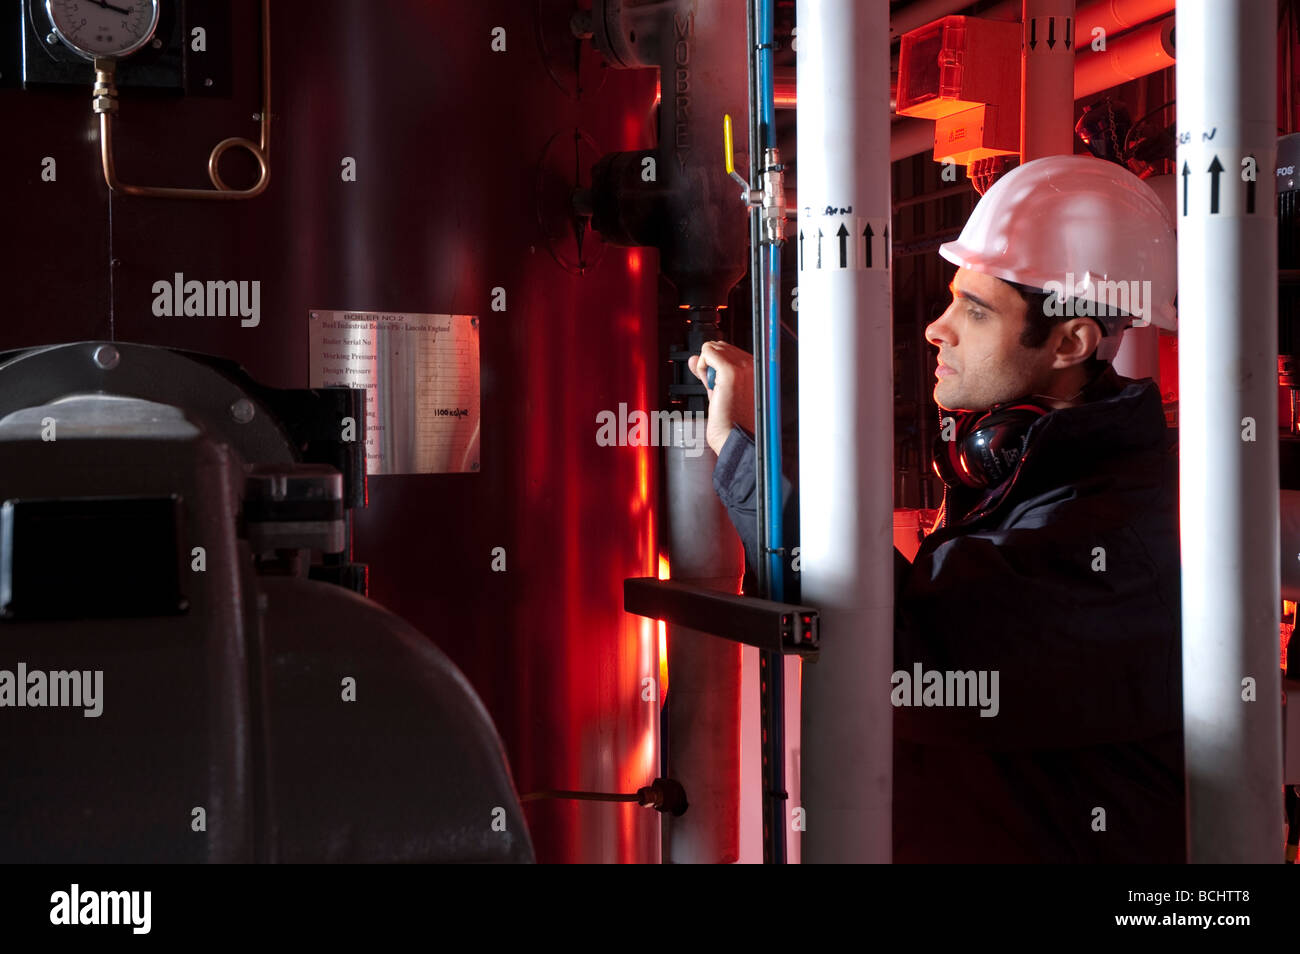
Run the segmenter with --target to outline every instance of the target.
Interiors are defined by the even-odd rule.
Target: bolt
[[[152,48],[156,50],[162,48],[163,46],[162,40],[156,37],[152,39],[151,44]]]
[[[212,78],[205,78],[204,83],[204,87],[212,87],[214,84]]]
[[[253,419],[255,411],[252,402],[245,398],[240,398],[231,405],[230,412],[233,418],[237,423],[244,424],[249,422]]]
[[[120,354],[116,348],[111,345],[101,345],[94,350],[93,359],[97,366],[104,370],[110,370],[114,368],[119,364],[120,358]]]
[[[51,32],[46,36],[45,40],[48,44],[52,45],[58,42],[58,36],[56,32]]]
[[[575,38],[582,39],[591,39],[593,31],[593,14],[589,11],[578,10],[573,13],[570,19],[570,31]]]

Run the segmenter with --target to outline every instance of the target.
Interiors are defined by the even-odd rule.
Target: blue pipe
[[[770,592],[769,598],[778,601],[785,599],[785,555],[783,549],[782,451],[780,349],[781,343],[780,307],[781,250],[779,246],[765,245],[761,251],[766,319],[766,351],[767,415],[764,424],[768,432],[766,496]],[[760,167],[765,163],[765,149],[777,147],[773,80],[774,0],[759,0],[757,17],[759,129]]]

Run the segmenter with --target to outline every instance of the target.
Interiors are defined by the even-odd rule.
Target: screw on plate
[[[255,411],[252,402],[245,398],[240,398],[230,406],[230,412],[234,420],[239,423],[244,424],[249,422],[253,419]]]
[[[116,348],[111,345],[100,345],[95,350],[93,354],[93,359],[97,366],[104,370],[110,370],[116,367],[120,360],[120,354]]]

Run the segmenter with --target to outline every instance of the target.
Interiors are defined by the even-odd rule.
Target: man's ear
[[[1064,321],[1059,325],[1054,368],[1061,369],[1081,363],[1093,354],[1103,337],[1101,329],[1091,317],[1078,317]]]

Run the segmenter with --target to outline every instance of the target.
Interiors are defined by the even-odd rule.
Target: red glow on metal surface
[[[658,624],[659,680],[660,691],[659,698],[661,708],[665,704],[668,691],[669,681],[667,639],[666,623],[660,619]],[[670,567],[669,560],[664,554],[660,553],[658,579],[665,580],[670,579]]]
[[[1178,426],[1177,405],[1179,393],[1179,380],[1178,376],[1179,364],[1177,335],[1160,331],[1158,337],[1159,382],[1162,397],[1162,402],[1165,406],[1167,422],[1171,426]],[[1286,421],[1289,416],[1289,407],[1286,416],[1281,419]]]
[[[519,468],[495,468],[512,520],[531,571],[521,583],[519,609],[512,611],[512,658],[483,646],[484,685],[509,707],[513,766],[519,791],[564,788],[627,793],[649,784],[658,773],[659,709],[641,698],[643,678],[660,672],[656,622],[622,611],[623,578],[654,576],[657,567],[658,447],[603,447],[596,442],[596,415],[626,402],[629,409],[652,410],[658,401],[655,300],[657,258],[639,248],[640,269],[618,267],[619,252],[612,249],[614,268],[578,277],[551,270],[537,273],[521,306],[546,319],[523,337],[500,335],[495,361],[519,382],[508,394],[532,415],[519,424],[520,446],[509,449]],[[656,813],[638,805],[551,800],[528,803],[525,809],[540,861],[653,863],[659,859],[660,830]],[[596,140],[630,150],[652,144],[645,120],[653,79],[632,71],[611,78],[637,94],[626,108],[602,112],[592,129]],[[599,353],[578,384],[563,370],[574,354]],[[542,416],[587,424],[547,427]],[[501,669],[510,671],[509,681],[490,681]]]
[[[659,682],[660,686],[659,701],[661,709],[665,703],[668,692],[669,682],[668,659],[666,623],[660,619],[658,623],[659,659]]]
[[[774,78],[774,104],[776,108],[795,108],[797,104],[797,87],[793,77],[784,73],[779,73]]]
[[[620,665],[612,676],[620,694],[630,691],[641,707],[633,719],[615,727],[617,740],[611,748],[615,755],[613,766],[618,791],[630,792],[650,783],[658,773],[658,711],[640,703],[642,680],[647,672],[656,672],[658,644],[655,621],[642,617],[626,616],[621,638],[634,641],[620,654]],[[635,528],[634,549],[629,548],[629,561],[641,575],[653,575],[659,556],[655,515],[657,493],[654,484],[658,449],[644,445],[618,451],[621,461],[618,469],[625,475],[628,450],[635,456],[624,500],[630,528]],[[627,379],[631,392],[626,398],[630,409],[651,409],[658,383],[651,379],[650,362],[646,356],[647,325],[643,315],[631,314],[618,323],[616,338],[625,341],[623,350]],[[618,806],[616,822],[622,835],[618,851],[629,861],[647,861],[644,846],[636,846],[636,833],[645,827],[644,808],[627,804]],[[645,276],[641,267],[643,251],[634,249],[629,253],[627,287],[632,301],[640,300]],[[643,136],[635,120],[625,116],[630,148],[635,147]],[[622,580],[616,576],[609,582],[621,594]]]
[[[649,465],[648,454],[643,451],[638,453],[637,465],[638,505],[638,510],[645,507],[649,494]]]

